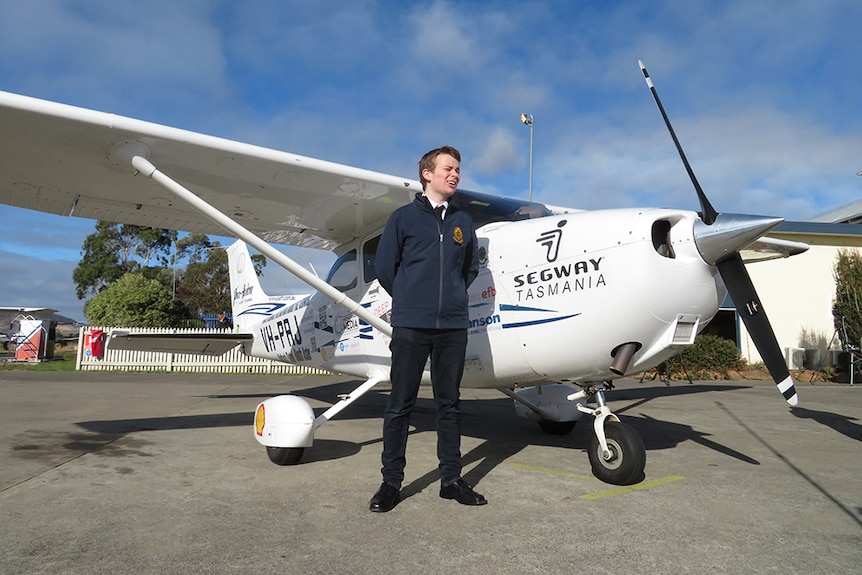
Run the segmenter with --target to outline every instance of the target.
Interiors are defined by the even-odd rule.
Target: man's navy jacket
[[[375,266],[380,285],[392,296],[391,326],[398,327],[442,329],[466,329],[469,325],[467,289],[478,274],[477,241],[472,220],[467,212],[459,210],[450,204],[446,211],[445,218],[441,223],[424,194],[417,194],[413,202],[396,210],[389,218],[377,250]]]

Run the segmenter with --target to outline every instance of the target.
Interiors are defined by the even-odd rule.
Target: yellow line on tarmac
[[[683,476],[670,476],[649,481],[645,481],[631,486],[624,486],[584,495],[580,496],[581,499],[586,499],[591,500],[634,492],[685,479]]]
[[[686,479],[682,476],[668,476],[666,477],[642,482],[634,485],[617,487],[589,494],[578,496],[582,499],[594,500],[617,495],[625,494],[683,480]],[[510,466],[526,470],[548,473],[555,475],[596,482],[600,481],[592,476],[586,476],[561,470],[542,467],[519,463],[509,463]]]

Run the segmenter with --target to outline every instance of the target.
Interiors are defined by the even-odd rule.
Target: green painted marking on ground
[[[668,476],[666,477],[642,482],[634,485],[618,487],[580,496],[581,499],[593,500],[618,495],[625,494],[658,486],[678,481],[684,480],[684,476]]]

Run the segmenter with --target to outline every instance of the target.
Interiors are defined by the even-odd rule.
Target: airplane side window
[[[363,276],[366,284],[373,282],[377,278],[375,266],[376,254],[380,239],[379,235],[365,242],[363,249]]]
[[[356,250],[352,250],[339,257],[333,265],[327,277],[326,282],[339,290],[344,291],[354,288],[357,284],[357,274],[358,270],[357,261],[357,254]]]

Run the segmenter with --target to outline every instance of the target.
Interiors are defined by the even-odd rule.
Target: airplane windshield
[[[352,250],[340,256],[333,265],[327,277],[326,282],[339,290],[344,291],[354,288],[357,284],[357,274],[358,270],[357,259],[357,250]]]
[[[451,202],[456,206],[467,211],[473,220],[477,228],[488,223],[502,221],[516,221],[553,215],[551,211],[543,204],[529,201],[495,196],[459,189],[452,198]]]

